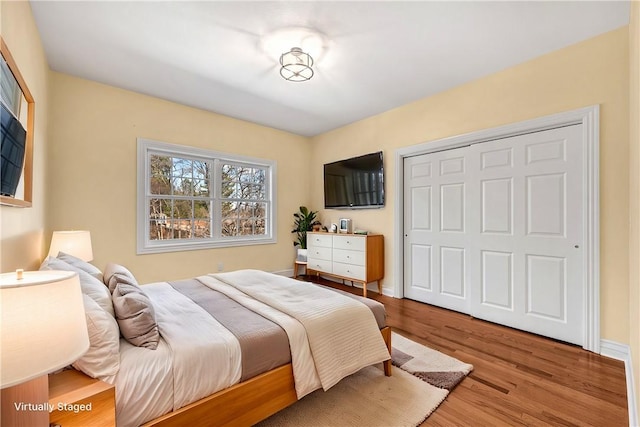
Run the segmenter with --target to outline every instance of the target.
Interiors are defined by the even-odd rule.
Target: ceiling
[[[313,136],[437,93],[624,25],[629,24],[629,2],[604,1],[472,2],[394,1],[306,1],[125,2],[30,1],[50,66],[53,70],[306,136]],[[268,53],[266,38],[289,27],[305,27],[321,36],[321,51],[309,51],[315,60],[314,77],[306,82],[287,82],[279,74],[278,53]],[[297,39],[287,43],[292,47],[302,42]]]

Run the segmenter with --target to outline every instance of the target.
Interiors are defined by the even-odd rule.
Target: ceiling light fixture
[[[285,80],[298,82],[307,81],[313,77],[314,73],[312,67],[314,62],[312,57],[308,54],[304,52],[298,47],[293,47],[289,52],[283,53],[280,57],[280,62],[281,66],[280,73]]]

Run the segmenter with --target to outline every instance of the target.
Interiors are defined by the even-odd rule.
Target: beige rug
[[[393,333],[392,338],[392,357],[394,365],[401,367],[394,369],[392,377],[385,377],[381,365],[368,367],[344,379],[326,392],[319,390],[305,397],[300,401],[267,419],[258,425],[262,427],[291,426],[345,427],[376,426],[384,427],[395,426],[417,426],[433,412],[449,393],[474,367]]]

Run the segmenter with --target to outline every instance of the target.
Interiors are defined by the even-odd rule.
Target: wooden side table
[[[49,376],[49,404],[53,410],[50,414],[49,420],[52,425],[59,425],[63,427],[79,427],[98,426],[111,427],[115,426],[115,386],[96,379],[91,378],[76,370],[68,370]]]
[[[304,275],[308,274],[307,273],[307,261],[301,261],[297,259],[295,260],[294,261],[294,279],[297,279],[299,267],[304,267]]]

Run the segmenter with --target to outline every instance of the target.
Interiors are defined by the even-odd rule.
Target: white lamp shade
[[[60,251],[81,259],[86,262],[93,260],[93,256],[90,231],[54,231],[52,237],[49,253],[48,255],[51,256],[56,257]]]
[[[23,273],[23,279],[18,279],[16,273],[0,274],[0,388],[5,388],[30,380],[59,369],[75,361],[89,349],[89,342],[82,294],[77,273],[64,271],[36,271]]]

